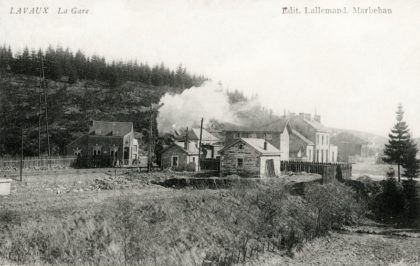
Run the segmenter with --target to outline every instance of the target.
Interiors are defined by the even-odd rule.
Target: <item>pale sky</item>
[[[45,47],[50,44],[68,47],[75,52],[78,48],[89,54],[95,53],[111,59],[136,59],[153,64],[163,62],[174,69],[181,62],[191,72],[204,75],[216,81],[221,81],[226,87],[243,91],[248,95],[258,93],[262,103],[281,115],[285,109],[298,113],[317,111],[326,126],[360,130],[385,135],[394,124],[397,105],[401,102],[406,112],[405,118],[415,136],[420,136],[420,84],[420,2],[412,0],[398,1],[338,1],[222,0],[217,1],[205,0],[97,0],[93,1],[81,0],[0,0],[0,44],[9,44],[16,49]],[[282,7],[298,7],[347,8],[350,14],[344,15],[328,15],[324,14],[306,15],[282,14]],[[357,6],[391,8],[392,15],[371,15],[351,14],[352,8]],[[49,6],[49,15],[10,15],[11,8]],[[76,7],[89,10],[88,15],[57,15],[58,7],[62,9]]]

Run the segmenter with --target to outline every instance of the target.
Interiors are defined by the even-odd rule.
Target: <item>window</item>
[[[233,137],[234,139],[238,139],[239,137],[239,133],[234,133]]]
[[[322,146],[324,143],[324,136],[322,136]]]
[[[101,153],[101,145],[100,147],[97,143],[93,148],[93,154],[94,156],[102,154]]]
[[[239,149],[243,150],[241,149],[243,149],[243,144],[239,144]]]
[[[243,168],[243,160],[245,159],[241,158],[237,158],[237,168]]]
[[[267,140],[272,140],[272,134],[267,134],[266,137]]]
[[[328,146],[329,142],[329,138],[330,137],[326,136],[326,143]]]
[[[332,152],[332,159],[331,157],[333,163],[334,161],[334,152]]]
[[[134,145],[133,147],[133,151],[136,152],[137,152],[137,145]]]
[[[319,137],[319,135],[317,135],[317,144],[320,144]]]
[[[172,166],[178,166],[178,156],[173,156],[172,159]]]
[[[321,162],[324,162],[324,150],[321,150]]]
[[[194,163],[195,163],[195,157],[192,158]]]
[[[317,150],[316,157],[316,162],[319,162],[319,150]]]
[[[257,135],[253,133],[254,134],[250,134],[249,137],[252,138],[257,138]]]
[[[311,150],[308,150],[308,161],[312,161],[312,157]]]

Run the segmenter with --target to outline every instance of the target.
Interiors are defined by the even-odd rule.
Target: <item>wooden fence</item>
[[[73,167],[78,168],[96,168],[119,167],[131,166],[134,167],[147,167],[147,156],[142,156],[135,160],[134,160],[129,164],[128,160],[114,160],[108,156],[98,156],[86,158],[87,157],[67,156],[53,156],[49,157],[24,157],[23,162],[23,169],[31,169],[40,170],[54,168],[58,169],[65,168]],[[19,170],[20,168],[21,159],[17,157],[0,157],[0,170]]]
[[[23,169],[38,169],[59,168],[66,168],[71,166],[75,162],[76,158],[75,156],[53,156],[49,157],[24,157],[23,161]],[[0,170],[18,170],[20,167],[21,159],[14,157],[0,157]]]
[[[200,159],[200,169],[203,170],[210,170],[219,171],[220,169],[220,159]]]
[[[81,157],[81,156],[77,157],[71,167],[80,168],[97,168],[120,167],[147,167],[148,160],[148,156],[140,156],[138,159],[132,160],[130,164],[129,160],[116,159],[106,155],[97,156],[99,155],[95,156],[86,157],[86,156]]]
[[[344,178],[348,178],[352,176],[352,165],[348,163],[317,163],[313,162],[293,161],[281,161],[281,171],[288,172],[303,172],[319,174],[322,176],[324,183],[329,182],[335,179],[340,180]]]

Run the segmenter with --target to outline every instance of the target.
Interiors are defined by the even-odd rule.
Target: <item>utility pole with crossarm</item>
[[[152,169],[152,151],[154,142],[153,139],[153,123],[155,116],[158,111],[163,105],[164,104],[153,104],[149,107],[142,107],[140,108],[140,112],[149,113],[150,117],[149,118],[149,136],[148,155],[148,171],[150,172]]]

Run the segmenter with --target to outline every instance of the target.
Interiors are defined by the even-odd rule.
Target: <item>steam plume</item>
[[[204,84],[200,87],[193,87],[182,92],[184,93],[175,95],[165,94],[159,102],[164,104],[160,110],[157,118],[159,133],[166,133],[171,132],[175,129],[186,128],[184,127],[195,125],[200,122],[201,118],[204,117],[205,121],[216,120],[220,122],[237,123],[237,117],[231,109],[228,96],[221,86],[213,82],[209,81]]]

